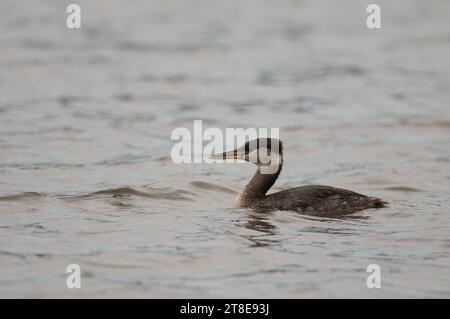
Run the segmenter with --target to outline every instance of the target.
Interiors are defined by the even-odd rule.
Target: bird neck
[[[280,174],[282,167],[283,161],[281,156],[277,163],[277,167],[274,167],[274,173],[261,172],[261,167],[258,166],[256,172],[252,178],[246,186],[242,189],[238,195],[237,200],[237,207],[248,207],[260,199],[264,198],[269,189],[271,188],[277,179]]]

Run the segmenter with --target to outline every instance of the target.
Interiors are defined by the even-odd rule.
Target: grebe
[[[336,216],[345,215],[370,208],[377,208],[384,207],[387,203],[378,198],[365,196],[349,190],[321,185],[310,185],[297,187],[266,195],[279,176],[283,165],[283,146],[280,140],[272,138],[260,138],[246,142],[243,146],[231,151],[211,156],[212,159],[223,159],[244,160],[257,165],[257,170],[250,182],[239,192],[236,202],[236,206],[242,208],[252,208],[260,210],[289,210],[296,211],[310,215],[323,216]]]

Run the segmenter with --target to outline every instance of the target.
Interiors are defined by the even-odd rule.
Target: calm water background
[[[65,1],[0,1],[0,297],[450,297],[450,88],[450,1],[377,1],[382,7],[382,30],[368,30],[365,25],[367,1],[250,1],[78,1],[82,8],[82,30],[70,30],[65,27]],[[346,219],[318,219],[287,211],[264,214],[232,208],[236,192],[254,174],[252,165],[172,164],[170,134],[175,127],[193,128],[193,119],[203,119],[205,127],[278,127],[286,148],[285,167],[274,190],[314,183],[348,188],[390,201],[390,208],[364,211]],[[65,285],[67,264],[78,263],[82,270],[82,289],[68,290]],[[382,289],[366,288],[366,265],[378,263],[382,271]]]

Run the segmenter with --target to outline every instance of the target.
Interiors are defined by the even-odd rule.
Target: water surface
[[[0,297],[228,297],[305,298],[332,297],[450,297],[450,218],[448,205],[450,198],[450,3],[446,1],[378,1],[382,8],[382,30],[370,30],[365,27],[367,1],[346,1],[338,6],[334,1],[78,1],[82,9],[82,29],[70,30],[65,27],[65,6],[59,1],[7,1],[0,2]],[[314,218],[287,211],[264,214],[232,208],[236,193],[254,173],[251,165],[173,164],[170,158],[172,130],[177,127],[193,128],[193,120],[202,119],[205,127],[278,127],[285,146],[285,166],[274,191],[305,184],[325,184],[349,189],[388,200],[389,208],[365,211],[342,219]],[[82,289],[67,289],[65,268],[74,262],[82,268]],[[381,265],[382,289],[368,289],[366,266],[373,263]]]

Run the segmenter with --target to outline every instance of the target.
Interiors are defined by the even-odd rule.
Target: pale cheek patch
[[[271,161],[271,158],[269,154],[268,156],[268,150],[266,149],[258,149],[260,150],[256,150],[249,153],[248,158],[249,162],[259,165],[269,165]]]
[[[269,155],[269,151],[266,149],[264,148],[259,150],[259,163],[265,165],[270,165],[273,160],[273,156]]]
[[[264,165],[259,167],[261,167],[261,173],[264,174],[274,174],[278,171],[281,164],[281,159],[279,155],[280,154],[274,154],[272,153],[271,157],[270,155],[269,165]]]

